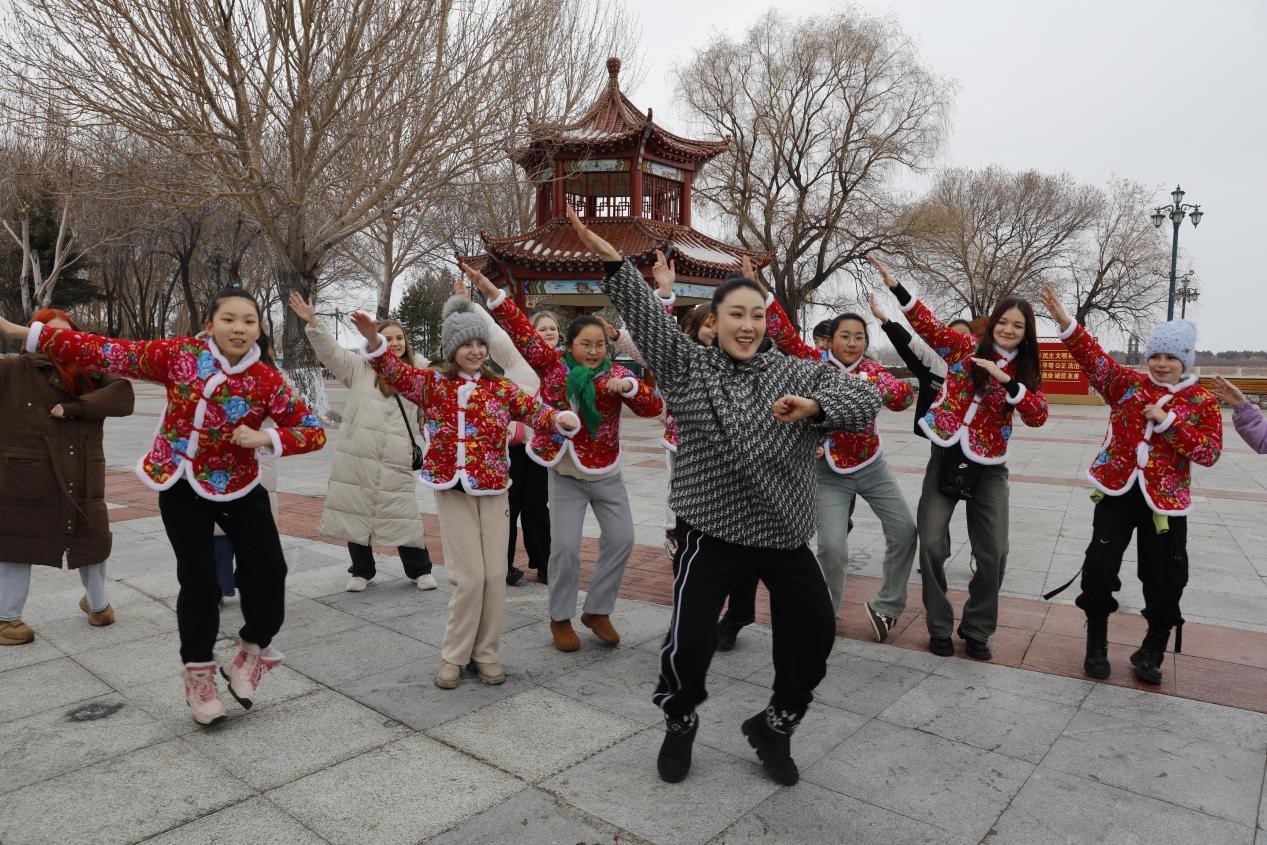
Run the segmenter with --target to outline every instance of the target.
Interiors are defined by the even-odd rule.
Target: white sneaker
[[[429,573],[418,577],[415,582],[419,590],[425,591],[429,591],[437,589],[437,583],[433,575]]]
[[[357,576],[353,576],[348,582],[345,588],[346,592],[360,592],[365,590],[370,584],[370,580]]]

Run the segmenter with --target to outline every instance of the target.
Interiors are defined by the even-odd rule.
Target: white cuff
[[[767,292],[764,303],[764,307],[768,309],[774,301],[775,298],[772,292]]]
[[[1008,403],[1012,405],[1017,405],[1024,399],[1028,392],[1026,386],[1023,384],[1018,382],[1018,391],[1015,397],[1008,393],[1006,398]]]
[[[899,306],[903,313],[909,313],[915,306],[919,302],[918,298],[912,295],[910,300],[907,304],[903,305],[899,303]]]
[[[275,428],[267,428],[262,431],[268,435],[272,443],[270,452],[270,447],[261,447],[257,450],[257,454],[264,457],[276,458],[283,456],[283,446],[279,434]]]
[[[486,306],[490,311],[500,306],[506,299],[507,295],[505,290],[499,289],[498,295],[495,297],[486,301]]]
[[[632,398],[637,394],[640,386],[638,379],[630,375],[628,378],[632,386],[626,391],[622,391],[620,395],[625,398]]]
[[[38,321],[31,324],[28,330],[27,337],[25,343],[25,350],[30,354],[34,354],[38,352],[39,337],[44,327],[44,323]]]
[[[561,435],[567,438],[571,438],[578,434],[580,429],[580,418],[575,412],[567,411],[562,411],[555,415],[554,424],[555,430]],[[570,414],[576,419],[577,427],[573,429],[565,429],[561,423],[564,413]]]
[[[1166,416],[1161,423],[1156,423],[1153,430],[1155,434],[1163,433],[1169,429],[1177,419],[1175,412],[1168,412]]]
[[[676,302],[676,293],[674,292],[667,298],[663,297],[658,290],[654,292],[662,306],[666,308],[670,308],[674,306]]]
[[[366,340],[362,339],[358,350],[360,355],[367,360],[373,360],[382,357],[387,350],[388,344],[383,336],[379,333],[378,337],[379,345],[374,351],[367,351],[368,343]]]
[[[1062,342],[1073,334],[1080,325],[1075,319],[1066,330],[1059,332],[1058,337]]]

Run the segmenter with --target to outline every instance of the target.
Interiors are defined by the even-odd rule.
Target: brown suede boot
[[[552,619],[549,624],[555,648],[562,652],[574,652],[580,648],[580,641],[572,626],[571,620],[556,621]]]
[[[28,644],[34,640],[34,631],[20,619],[11,621],[0,621],[0,646]]]
[[[582,613],[580,619],[581,623],[590,629],[603,642],[614,646],[620,642],[620,635],[611,624],[609,615],[601,615]]]
[[[88,620],[90,625],[99,627],[111,625],[115,622],[115,615],[112,606],[108,604],[102,611],[97,612],[91,611],[86,596],[81,598],[79,605],[80,609],[88,616]]]

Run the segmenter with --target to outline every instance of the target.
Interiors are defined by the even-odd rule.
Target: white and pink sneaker
[[[284,654],[271,647],[261,650],[259,646],[243,640],[232,661],[226,666],[221,668],[221,673],[227,681],[230,694],[245,708],[249,709],[253,706],[257,691],[264,675],[283,662]]]
[[[222,721],[226,715],[225,709],[218,696],[215,677],[216,663],[186,663],[183,675],[186,699],[191,711],[193,719],[200,725],[211,725]]]

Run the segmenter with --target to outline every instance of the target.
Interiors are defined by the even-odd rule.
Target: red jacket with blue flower
[[[840,474],[850,474],[870,465],[880,458],[882,453],[881,440],[874,421],[862,432],[840,431],[829,433],[824,444],[824,457],[829,467]],[[829,352],[825,359],[844,373],[863,378],[876,386],[880,393],[883,405],[893,411],[902,411],[911,406],[916,394],[912,387],[894,376],[881,364],[864,356],[851,365],[846,365]],[[767,296],[766,311],[766,332],[782,352],[807,360],[823,360],[822,351],[804,341],[779,303],[771,296]]]
[[[244,496],[260,482],[256,451],[231,443],[232,432],[241,425],[260,430],[266,418],[272,418],[278,427],[262,429],[272,440],[272,456],[306,453],[323,448],[326,438],[320,422],[291,390],[278,370],[262,362],[257,344],[235,365],[230,365],[211,339],[177,338],[149,341],[120,340],[66,329],[57,329],[34,323],[27,338],[27,349],[91,371],[156,382],[166,386],[167,406],[151,449],[139,461],[135,472],[152,489],[166,490],[186,476],[197,495],[210,500],[232,500]]]
[[[995,379],[988,379],[979,395],[973,387],[971,358],[977,356],[978,342],[973,336],[958,333],[942,324],[921,301],[913,297],[903,308],[910,325],[931,348],[948,363],[948,372],[940,392],[919,424],[932,441],[944,447],[960,443],[967,457],[978,463],[990,465],[1006,462],[1014,411],[1019,412],[1024,425],[1035,427],[1043,426],[1048,416],[1048,405],[1042,392],[1019,385],[1019,392],[1013,397]],[[1015,352],[1006,353],[995,347],[996,363],[1010,378],[1016,375]]]
[[[612,364],[610,370],[595,377],[596,406],[601,415],[601,425],[593,435],[584,424],[572,440],[547,429],[536,429],[528,451],[538,463],[551,467],[557,464],[569,449],[580,472],[598,475],[611,471],[620,462],[620,422],[622,403],[627,404],[634,413],[643,417],[658,417],[664,408],[660,395],[621,365]],[[500,299],[488,302],[490,312],[512,339],[528,363],[541,379],[540,397],[547,405],[560,410],[572,410],[566,397],[566,381],[568,370],[562,349],[551,348],[540,336],[512,300],[503,293]],[[605,388],[611,378],[629,379],[634,384],[626,393],[616,395]]]
[[[1122,495],[1138,482],[1149,507],[1158,514],[1185,515],[1191,511],[1191,462],[1211,467],[1222,454],[1223,417],[1217,400],[1189,374],[1172,386],[1155,381],[1150,373],[1136,371],[1113,360],[1086,329],[1074,322],[1060,337],[1086,373],[1090,382],[1111,407],[1109,426],[1103,445],[1086,473],[1093,484],[1107,495]],[[1144,417],[1144,407],[1155,404],[1168,413],[1160,424]]]
[[[470,495],[495,495],[503,492],[510,486],[508,444],[510,422],[519,422],[538,431],[558,431],[555,423],[559,412],[546,406],[507,379],[457,375],[449,377],[434,369],[413,367],[394,355],[383,354],[389,347],[380,339],[379,348],[366,355],[372,365],[394,389],[421,408],[428,445],[420,477],[423,484],[439,491],[459,486]]]

